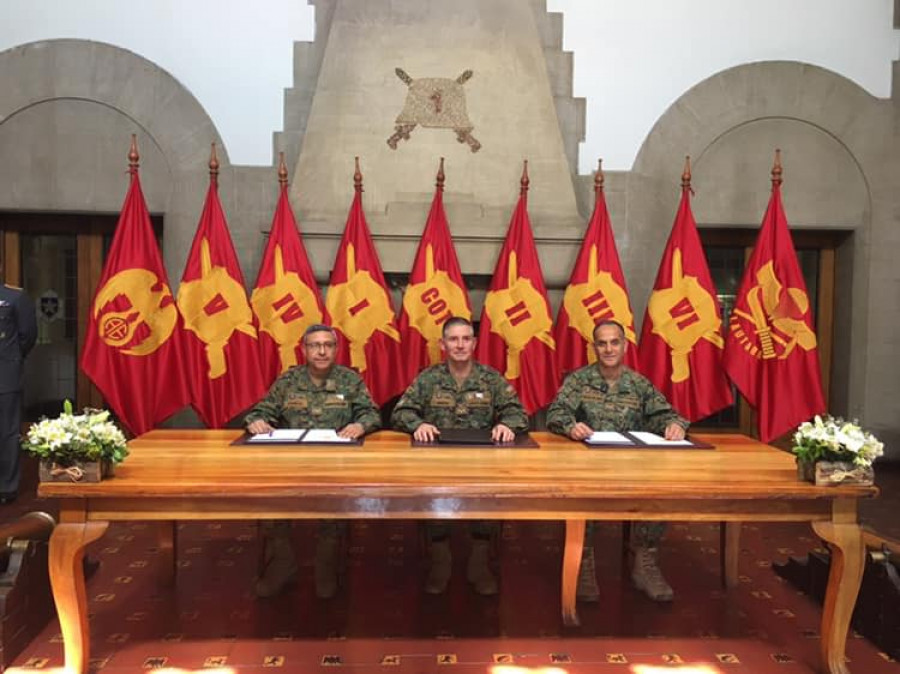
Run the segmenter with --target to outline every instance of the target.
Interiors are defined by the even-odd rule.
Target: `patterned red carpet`
[[[671,606],[655,605],[631,588],[621,554],[621,526],[602,524],[595,542],[602,593],[600,604],[580,606],[581,627],[564,628],[559,617],[559,580],[563,527],[557,523],[504,523],[494,562],[501,578],[501,595],[486,599],[473,594],[464,577],[467,542],[463,527],[454,532],[454,576],[446,596],[431,597],[420,592],[425,572],[423,542],[415,522],[355,522],[348,531],[342,590],[334,600],[316,600],[311,586],[315,524],[295,524],[293,542],[303,565],[297,584],[277,599],[255,600],[251,590],[260,548],[255,523],[186,523],[178,529],[178,575],[175,589],[160,588],[155,581],[154,530],[145,523],[116,524],[88,550],[100,567],[88,583],[94,670],[114,674],[147,670],[246,674],[276,670],[294,673],[322,671],[323,667],[342,667],[357,672],[534,672],[555,673],[618,672],[651,673],[812,672],[818,665],[820,608],[772,572],[771,563],[804,554],[819,543],[806,525],[744,525],[739,588],[726,592],[720,588],[718,526],[672,524],[663,551],[662,566],[677,594]],[[58,625],[54,619],[17,659],[11,672],[61,671],[63,659]],[[866,504],[863,518],[886,534],[899,539],[900,472],[884,470],[879,473],[884,493],[879,501]],[[900,667],[862,637],[854,636],[847,642],[851,671],[861,674],[900,671]],[[3,521],[33,509],[53,510],[53,503],[24,497],[0,511]]]

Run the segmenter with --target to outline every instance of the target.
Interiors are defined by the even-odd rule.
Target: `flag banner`
[[[721,310],[691,209],[690,200],[690,172],[687,164],[683,178],[682,197],[669,239],[665,249],[643,321],[639,354],[639,369],[665,396],[679,413],[692,423],[731,405],[733,401],[731,388],[722,365],[723,346]]]
[[[781,174],[780,157],[776,155],[771,198],[754,249],[743,276],[729,322],[725,348],[724,365],[728,375],[756,412],[760,440],[770,442],[816,414],[824,413],[826,409],[822,388],[817,346],[810,308],[810,301],[790,234],[781,199]]]
[[[121,422],[131,433],[138,435],[151,430],[168,417],[190,403],[190,391],[184,375],[185,356],[181,321],[153,231],[139,178],[136,140],[133,135],[130,156],[131,181],[91,307],[80,364],[82,369],[100,391]]]
[[[189,377],[192,395],[192,406],[207,428],[221,428],[233,417],[259,400],[267,389],[261,369],[256,327],[245,289],[244,281],[217,192],[217,164],[213,150],[210,184],[203,209],[177,294],[177,303],[188,332]]]
[[[422,369],[442,360],[441,340],[443,324],[449,317],[460,317],[471,320],[472,315],[470,303],[450,234],[449,227],[443,206],[444,173],[442,158],[431,208],[412,268],[404,298],[398,323],[404,355],[404,381],[408,386]]]
[[[305,360],[302,340],[305,331],[310,325],[323,323],[324,307],[306,250],[301,239],[288,196],[287,174],[281,153],[280,192],[268,239],[250,301],[258,325],[261,368],[264,382],[268,386],[282,373]]]
[[[526,411],[531,414],[547,405],[555,396],[559,383],[554,339],[551,333],[552,321],[547,293],[527,211],[527,198],[528,180],[526,163],[521,182],[521,192],[485,300],[480,323],[476,356],[479,361],[500,371],[515,388]]]
[[[593,330],[598,323],[610,320],[616,321],[624,327],[628,344],[624,362],[627,367],[637,370],[638,353],[633,314],[604,196],[602,171],[599,167],[595,177],[595,206],[560,306],[553,332],[556,343],[559,369],[563,376],[585,365],[595,363],[597,359],[593,346]]]
[[[329,287],[325,298],[326,320],[340,335],[336,362],[352,367],[359,372],[370,391],[376,404],[381,405],[402,393],[405,387],[402,375],[403,371],[400,336],[395,317],[394,309],[377,253],[368,228],[362,206],[362,177],[358,167],[354,176],[355,193],[330,279]]]

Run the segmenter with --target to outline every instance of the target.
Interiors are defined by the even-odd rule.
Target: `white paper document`
[[[276,443],[286,443],[298,441],[305,431],[304,429],[274,429],[269,433],[255,434],[250,436],[248,441],[252,443],[265,443],[269,442]]]
[[[334,429],[309,429],[303,437],[301,442],[306,443],[335,443],[352,442],[351,438],[340,437]]]
[[[617,432],[603,431],[594,431],[592,435],[585,439],[585,443],[600,445],[634,445],[635,443],[629,438]]]
[[[630,434],[639,440],[649,445],[670,446],[692,446],[693,444],[688,439],[678,440],[667,440],[662,436],[650,432],[630,431]]]

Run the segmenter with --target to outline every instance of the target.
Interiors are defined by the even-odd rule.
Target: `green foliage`
[[[82,414],[74,415],[72,403],[67,399],[63,405],[63,413],[55,419],[43,419],[31,427],[23,443],[23,449],[38,458],[68,467],[76,462],[109,461],[114,464],[121,462],[129,454],[125,437],[121,430],[109,419],[110,413],[105,410],[85,409]]]

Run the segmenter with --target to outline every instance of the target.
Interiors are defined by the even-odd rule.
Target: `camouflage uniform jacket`
[[[646,431],[662,434],[670,423],[674,422],[687,429],[689,422],[678,415],[660,392],[643,376],[626,367],[614,387],[608,386],[595,363],[578,369],[568,376],[547,411],[547,425],[549,430],[566,436],[577,422],[583,422],[596,431]],[[608,391],[604,394],[603,389],[608,387]]]
[[[457,428],[490,429],[500,422],[515,432],[526,431],[529,425],[528,418],[512,386],[495,370],[474,361],[472,371],[462,384],[458,386],[446,363],[436,364],[422,371],[402,396],[395,407],[391,419],[392,427],[411,434],[421,423],[429,423],[439,428]]]
[[[329,428],[338,430],[351,423],[361,423],[367,434],[381,426],[380,415],[362,379],[354,370],[335,364],[323,386],[317,386],[309,377],[307,365],[299,365],[292,368],[280,376],[273,384],[265,397],[245,417],[245,425],[258,420],[264,420],[273,426],[287,428]]]

